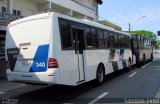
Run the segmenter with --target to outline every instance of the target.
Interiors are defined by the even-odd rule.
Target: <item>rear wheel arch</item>
[[[96,75],[96,83],[97,85],[101,85],[104,81],[105,73],[105,68],[103,63],[102,62],[100,63],[99,64],[97,68]]]
[[[146,61],[146,56],[147,55],[143,54],[143,65],[145,65]]]
[[[103,63],[102,62],[100,63],[99,64],[97,68],[98,70],[98,67],[101,67],[99,66],[103,67],[104,75],[105,73],[105,67]]]
[[[153,61],[153,53],[151,53],[150,60],[151,61]]]

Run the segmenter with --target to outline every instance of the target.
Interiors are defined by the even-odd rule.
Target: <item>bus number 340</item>
[[[36,67],[45,67],[45,62],[36,62]]]

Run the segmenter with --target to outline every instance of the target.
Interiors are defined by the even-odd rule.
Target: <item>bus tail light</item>
[[[48,68],[59,68],[59,66],[57,60],[53,58],[49,58],[48,64]]]

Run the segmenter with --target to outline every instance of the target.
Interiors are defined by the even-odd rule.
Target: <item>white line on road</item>
[[[155,97],[156,98],[160,98],[160,87]]]
[[[0,92],[0,94],[3,94],[5,92]]]
[[[100,100],[101,99],[105,96],[109,94],[109,92],[105,92],[99,96],[87,104],[93,104]]]
[[[152,63],[153,62],[151,62],[147,64],[142,67],[143,69]]]
[[[143,66],[142,68],[144,68],[151,64],[153,62],[159,59],[154,59],[153,61]]]
[[[136,72],[133,73],[129,76],[127,77],[131,77],[130,78],[134,76],[134,75],[138,73]]]

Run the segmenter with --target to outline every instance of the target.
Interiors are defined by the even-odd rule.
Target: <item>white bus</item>
[[[131,61],[132,56],[132,52],[130,42],[131,37],[129,34],[115,30],[109,27],[93,22],[85,20],[75,18],[56,13],[45,13],[33,16],[27,17],[13,22],[9,24],[7,32],[6,41],[6,58],[8,61],[9,67],[7,70],[7,77],[9,81],[17,81],[24,82],[39,83],[58,84],[75,86],[80,84],[91,80],[96,79],[97,83],[101,84],[105,78],[103,76],[121,69],[127,68],[131,69],[131,64],[135,63]]]
[[[146,36],[144,36],[137,34],[132,34],[132,45],[133,53],[136,57],[136,63],[140,68],[140,66],[145,64],[147,60],[148,61],[152,61],[153,59],[153,51],[152,40]]]

